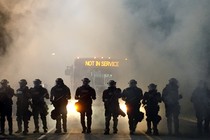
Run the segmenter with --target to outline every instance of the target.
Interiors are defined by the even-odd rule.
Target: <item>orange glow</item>
[[[74,106],[76,111],[79,112],[78,110],[80,109],[79,106],[75,104]]]

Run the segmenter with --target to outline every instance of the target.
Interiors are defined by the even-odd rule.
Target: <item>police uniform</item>
[[[148,128],[146,133],[148,134],[152,134],[151,123],[153,124],[153,133],[154,135],[158,135],[159,134],[158,131],[157,126],[160,120],[160,116],[158,115],[159,109],[159,105],[157,104],[161,102],[161,95],[156,89],[156,85],[152,84],[150,84],[149,87],[149,91],[144,93],[142,104],[146,106],[145,107],[147,119],[146,118],[147,124],[147,128]]]
[[[209,133],[209,129],[210,119],[210,91],[208,87],[207,98],[206,97],[207,105],[206,103],[207,107],[206,109],[207,115],[205,119],[205,123],[204,126],[205,124],[204,128],[206,133]]]
[[[13,90],[10,86],[6,85],[8,84],[8,81],[6,80],[2,80],[1,83],[2,86],[0,88],[0,109],[1,121],[0,119],[1,125],[1,134],[5,134],[5,117],[7,117],[8,124],[9,128],[9,134],[11,135],[13,133],[13,129],[12,114],[12,105],[13,103],[12,98],[14,94],[14,88]]]
[[[203,127],[206,132],[210,131],[209,130],[208,125],[209,125],[208,112],[209,112],[208,107],[208,98],[209,90],[207,86],[206,87],[203,82],[199,83],[203,85],[199,85],[193,92],[191,98],[191,102],[193,103],[194,107],[196,113],[197,123],[198,134],[201,135],[203,131]],[[204,128],[203,125],[203,120],[204,122]]]
[[[18,117],[16,118],[18,127],[18,131],[15,132],[18,133],[22,132],[22,121],[24,124],[24,129],[23,133],[26,134],[28,133],[28,123],[30,118],[29,107],[30,99],[29,90],[30,89],[27,86],[21,87],[18,89],[17,90],[15,95],[17,98],[17,103],[16,101],[17,107],[16,116]]]
[[[46,88],[44,88],[40,85],[41,86],[34,86],[34,87],[30,89],[30,95],[32,99],[32,110],[34,121],[35,129],[34,133],[39,133],[39,114],[40,116],[42,121],[44,132],[47,132],[47,121],[46,117],[48,113],[48,107],[45,101],[45,97],[47,99],[49,99],[49,94]]]
[[[117,133],[118,129],[117,128],[118,123],[119,109],[120,111],[119,103],[118,99],[121,98],[121,89],[114,86],[115,87],[108,87],[108,89],[104,90],[103,94],[102,99],[104,103],[105,111],[105,133],[103,134],[109,134],[109,130],[110,130],[109,128],[111,117],[113,117],[113,132],[116,133]]]
[[[139,111],[141,104],[140,102],[143,98],[143,94],[141,89],[136,86],[137,82],[135,80],[131,80],[129,83],[130,85],[131,86],[123,90],[122,97],[122,98],[126,103],[128,119],[129,119],[128,123],[129,123],[130,134],[133,134],[135,132],[136,126],[138,123],[137,118],[136,118],[139,112]]]
[[[178,88],[179,90],[178,81],[174,78],[173,78],[169,80],[169,84],[163,89],[162,95],[162,99],[165,105],[166,114],[167,120],[167,122],[168,132],[170,136],[172,133],[172,120],[173,120],[175,132],[175,134],[179,134],[179,119],[180,109],[179,100],[182,98],[180,94],[179,96],[179,93]]]
[[[88,79],[83,79],[83,82],[87,82],[88,83],[85,85],[83,85],[77,88],[76,92],[75,97],[76,100],[80,100],[77,102],[80,102],[82,109],[82,111],[80,113],[81,118],[80,118],[83,131],[81,132],[83,133],[88,132],[86,133],[91,133],[92,116],[92,99],[96,100],[96,93],[94,89],[87,84],[90,82],[90,80]],[[86,128],[85,119],[85,115],[87,118],[87,126]]]
[[[64,132],[67,132],[67,111],[66,107],[68,103],[68,101],[71,97],[70,89],[64,84],[62,79],[60,78],[59,77],[56,81],[57,84],[51,89],[51,94],[50,99],[53,104],[54,105],[56,114],[57,114],[56,119],[56,129],[55,133],[61,133],[61,118],[63,121],[63,128]]]

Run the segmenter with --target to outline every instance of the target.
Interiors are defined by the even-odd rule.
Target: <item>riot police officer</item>
[[[33,133],[39,133],[39,114],[40,116],[42,121],[44,133],[48,132],[47,123],[46,117],[48,113],[48,107],[45,101],[45,99],[49,99],[49,94],[46,88],[42,87],[41,83],[43,82],[39,79],[35,79],[33,83],[34,83],[34,87],[30,89],[30,95],[32,99],[32,110],[34,121],[35,129]]]
[[[207,133],[208,131],[208,122],[209,124],[208,119],[208,96],[209,90],[206,84],[206,82],[202,81],[200,81],[198,85],[193,92],[191,98],[191,102],[193,103],[196,114],[197,122],[197,126],[198,134],[201,135],[202,135],[203,131],[203,128]],[[204,128],[203,125],[203,120],[204,122]]]
[[[25,79],[21,79],[19,82],[19,86],[20,84],[19,90],[18,88],[15,95],[17,98],[17,103],[16,101],[17,106],[17,110],[16,114],[17,118],[16,117],[18,129],[15,133],[21,133],[22,131],[22,121],[24,124],[24,129],[23,133],[25,136],[28,132],[28,124],[30,117],[29,105],[30,101],[29,89],[27,85],[27,81]]]
[[[207,114],[205,120],[204,129],[206,133],[209,133],[209,129],[210,125],[209,127],[210,121],[210,91],[208,87],[207,97],[206,102],[207,100],[206,106],[207,104],[206,110]]]
[[[95,100],[96,98],[96,94],[95,89],[94,89],[89,85],[90,81],[88,78],[85,78],[81,81],[83,81],[83,85],[77,88],[75,96],[75,99],[80,103],[82,110],[81,108],[80,114],[81,118],[80,118],[83,131],[81,132],[84,133],[91,133],[92,116],[92,100]],[[86,128],[85,119],[85,115],[87,118],[87,126]]]
[[[168,134],[171,135],[172,133],[172,120],[174,123],[174,127],[176,136],[177,135],[179,135],[179,120],[180,108],[179,101],[182,97],[183,96],[179,94],[179,88],[177,79],[173,78],[172,77],[169,81],[169,82],[163,90],[162,95],[162,99],[165,105],[166,114],[167,120]]]
[[[123,90],[122,97],[122,98],[126,103],[128,119],[129,119],[129,127],[131,136],[133,134],[134,134],[136,127],[138,123],[139,122],[137,117],[140,117],[138,116],[140,111],[139,111],[141,104],[141,102],[140,102],[143,98],[143,94],[141,89],[137,87],[137,81],[133,79],[129,81],[129,87]]]
[[[5,79],[3,79],[0,83],[1,84],[0,91],[0,109],[1,113],[0,111],[1,118],[0,123],[1,121],[1,134],[4,135],[5,135],[5,117],[7,117],[8,124],[9,128],[9,135],[12,135],[13,131],[12,113],[12,105],[13,103],[12,98],[14,94],[14,89],[11,88],[8,84],[9,82]]]
[[[105,130],[104,134],[107,135],[109,134],[109,130],[110,130],[109,128],[111,117],[113,117],[113,133],[116,134],[118,130],[117,128],[118,122],[119,111],[120,111],[119,103],[118,99],[121,98],[121,90],[120,88],[116,88],[116,82],[114,80],[110,80],[108,83],[109,86],[108,89],[104,90],[103,93],[102,99],[104,103],[105,111]]]
[[[56,80],[56,84],[51,90],[51,94],[50,99],[52,103],[55,108],[54,112],[55,111],[57,115],[55,118],[56,120],[56,129],[55,133],[60,133],[62,132],[61,127],[61,118],[63,121],[63,130],[66,134],[67,130],[67,111],[66,107],[68,103],[68,100],[71,99],[71,95],[70,90],[64,83],[62,78],[57,78]]]
[[[161,118],[158,114],[159,110],[159,105],[157,104],[161,102],[161,94],[157,91],[156,87],[158,86],[152,83],[148,87],[149,91],[144,94],[142,103],[145,107],[147,119],[146,118],[147,124],[147,130],[146,134],[152,134],[151,122],[153,125],[153,134],[155,135],[159,135],[158,129],[157,126]]]

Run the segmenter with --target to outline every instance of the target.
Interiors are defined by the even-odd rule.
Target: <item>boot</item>
[[[28,134],[28,130],[24,130],[23,133],[23,135],[27,135]]]
[[[57,129],[54,133],[61,133],[61,130]]]
[[[63,129],[64,133],[67,133],[67,129]]]
[[[18,130],[14,133],[21,133],[22,131],[21,123],[18,123]]]
[[[118,130],[116,129],[114,129],[113,132],[113,134],[117,134]]]
[[[67,130],[67,122],[66,117],[63,117],[63,130],[66,134]]]
[[[104,135],[109,135],[109,130],[107,128],[104,133]]]
[[[28,124],[28,119],[24,119],[24,128],[23,135],[27,135],[28,133],[28,127],[29,129]]]
[[[146,133],[147,135],[151,135],[152,133],[151,129],[147,129]]]
[[[168,133],[168,135],[172,135],[172,118],[168,118],[167,121]]]
[[[92,133],[91,132],[91,128],[88,128],[87,131],[88,134]]]
[[[39,130],[40,129],[36,129],[32,132],[35,134],[36,133],[40,133]]]
[[[10,116],[8,119],[9,132],[9,135],[12,135],[13,133],[13,127],[12,118]]]
[[[158,136],[159,134],[158,129],[154,129],[153,135]]]
[[[151,125],[151,121],[147,121],[147,129],[146,133],[147,135],[151,135],[152,133]]]
[[[86,133],[87,129],[84,125],[82,132],[82,133]]]
[[[19,129],[14,133],[18,133],[17,134],[22,132],[23,131]]]
[[[87,115],[87,133],[90,134],[91,133],[91,129],[92,119],[91,115]]]
[[[113,119],[113,133],[116,134],[117,134],[118,130],[117,128],[118,124],[118,119],[119,118],[115,117]]]
[[[134,135],[134,131],[130,130],[130,135]]]
[[[48,129],[46,127],[44,130],[44,133],[47,133],[48,131]]]
[[[158,136],[159,134],[157,127],[157,123],[155,122],[153,122],[153,128],[154,132],[153,130],[153,135]]]

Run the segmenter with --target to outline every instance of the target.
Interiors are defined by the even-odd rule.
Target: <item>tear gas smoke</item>
[[[98,1],[92,0],[85,1],[81,0],[18,0],[0,0],[0,52],[1,56],[0,61],[0,78],[9,78],[11,85],[17,85],[17,81],[21,78],[26,78],[31,82],[36,78],[40,78],[51,87],[54,83],[55,77],[63,77],[68,83],[68,77],[64,77],[64,71],[67,65],[71,65],[76,56],[86,57],[101,56],[109,56],[117,58],[123,58],[128,57],[130,61],[128,69],[123,76],[124,83],[119,83],[123,89],[131,78],[138,80],[139,86],[146,90],[147,85],[153,82],[157,84],[160,92],[170,77],[176,77],[180,82],[180,89],[185,98],[186,104],[189,104],[189,97],[194,87],[198,80],[203,79],[207,80],[209,77],[209,60],[210,46],[209,39],[210,35],[209,18],[210,13],[209,9],[210,5],[210,0],[178,0],[174,1],[162,0],[116,0],[112,1],[102,0]]]

